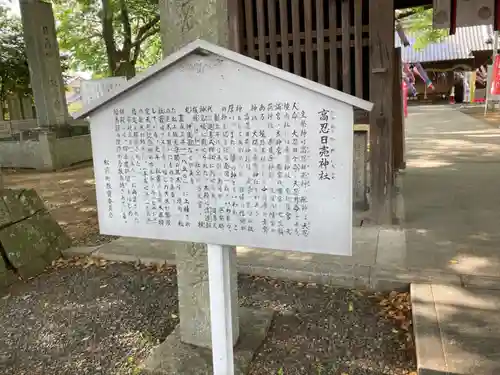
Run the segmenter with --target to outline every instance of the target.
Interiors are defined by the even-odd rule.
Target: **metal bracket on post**
[[[233,342],[232,312],[231,297],[231,270],[230,255],[227,249],[220,245],[207,244],[210,303],[211,337],[212,343],[213,371],[213,375],[234,375]]]

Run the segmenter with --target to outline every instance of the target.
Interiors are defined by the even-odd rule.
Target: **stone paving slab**
[[[146,264],[151,262],[156,263],[171,263],[175,262],[175,249],[178,243],[173,241],[165,241],[151,240],[136,238],[121,237],[111,242],[98,247],[94,254],[98,256],[105,256],[107,260],[126,261],[132,262],[137,261]]]
[[[237,248],[237,258],[238,272],[243,273],[297,281],[312,282],[354,288],[362,288],[380,290],[388,290],[406,288],[412,282],[475,286],[485,285],[489,287],[496,284],[500,287],[500,278],[486,278],[476,275],[463,275],[450,269],[407,267],[404,255],[406,251],[405,232],[399,228],[377,227],[364,227],[354,230],[353,257],[263,249]],[[176,265],[175,250],[179,243],[168,241],[155,241],[131,238],[120,238],[112,242],[96,247],[71,248],[64,252],[65,256],[70,257],[76,255],[91,255],[113,261],[138,262],[145,264],[165,263]]]
[[[370,289],[379,290],[391,290],[403,288],[407,288],[410,284],[415,282],[420,283],[439,283],[462,286],[462,282],[461,275],[437,269],[425,269],[398,267],[387,265],[376,265],[371,268],[370,281]]]
[[[458,286],[431,284],[412,284],[411,293],[418,368],[419,375],[442,374],[470,374],[493,375],[500,373],[500,313],[500,291],[481,289],[468,289]]]
[[[422,283],[436,283],[478,288],[500,289],[500,278],[478,274],[464,274],[452,268],[443,269],[435,268],[408,267],[404,256],[406,252],[405,231],[399,229],[367,227],[365,231],[356,231],[355,243],[352,257],[263,249],[237,248],[237,260],[238,272],[261,276],[266,276],[289,280],[327,284],[351,288],[360,288],[378,290],[390,290],[406,288],[413,282]],[[100,257],[111,261],[128,262],[139,262],[143,264],[176,264],[175,249],[180,244],[172,241],[154,241],[130,238],[119,238],[113,242],[95,247],[75,247],[64,251],[65,257],[71,257],[76,255]]]

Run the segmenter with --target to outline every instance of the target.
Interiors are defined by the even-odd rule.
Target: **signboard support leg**
[[[234,375],[233,344],[232,308],[231,295],[231,266],[229,250],[220,245],[207,244],[208,256],[208,262],[210,305],[211,332],[213,363],[213,375]]]

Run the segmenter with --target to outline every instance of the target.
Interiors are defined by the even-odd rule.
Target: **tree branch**
[[[135,66],[136,63],[138,58],[141,51],[141,47],[142,46],[138,45],[136,46],[135,46],[133,55],[132,59],[132,63]]]
[[[410,8],[406,10],[402,11],[398,14],[396,15],[395,19],[398,20],[412,16],[421,12],[432,8],[432,5],[425,5],[425,6],[414,8]]]
[[[123,28],[123,35],[124,39],[123,48],[124,51],[130,51],[130,50],[132,46],[132,34],[130,20],[128,12],[127,5],[125,4],[125,0],[121,0],[119,1],[120,5],[120,15],[121,21]]]
[[[152,35],[159,31],[159,26],[160,16],[158,15],[153,18],[150,21],[139,28],[136,36],[135,40],[132,45],[135,47],[139,46],[143,41]],[[158,28],[154,28],[157,24]]]
[[[112,74],[116,67],[116,61],[115,57],[116,53],[116,47],[114,39],[113,14],[110,5],[110,0],[101,0],[102,4],[102,16],[101,20],[102,24],[102,34],[105,44],[107,55],[109,70]]]
[[[143,35],[142,38],[135,41],[134,44],[135,47],[140,47],[140,46],[145,40],[154,35],[160,31],[160,27],[159,24],[158,24]]]
[[[142,38],[134,42],[134,52],[132,62],[133,60],[134,66],[137,61],[138,58],[141,51],[141,45],[145,40],[154,35],[160,31],[160,27],[159,24],[157,24],[142,36]]]

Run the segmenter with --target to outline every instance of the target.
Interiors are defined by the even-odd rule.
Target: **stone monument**
[[[180,2],[175,0],[160,0],[161,33],[163,50],[163,56],[166,57],[188,43],[200,38],[213,43],[224,47],[228,47],[228,15],[227,0],[189,0]]]
[[[181,2],[173,0],[160,0],[161,33],[163,50],[163,56],[166,57],[188,43],[200,38],[223,47],[229,47],[228,28],[228,15],[227,0],[190,0]],[[177,276],[179,291],[180,330],[181,339],[185,342],[211,348],[210,323],[209,309],[210,311],[208,272],[208,261],[206,244],[183,244],[176,247]],[[231,269],[236,270],[236,251],[233,247],[230,259],[233,263]],[[195,327],[191,321],[206,322]],[[185,246],[191,247],[194,251],[185,251]],[[236,281],[236,271],[232,277]]]
[[[58,45],[54,18],[51,4],[40,0],[20,0],[20,5],[30,76],[30,81],[33,92],[37,115],[37,122],[39,127],[65,127],[68,122],[68,113]]]

